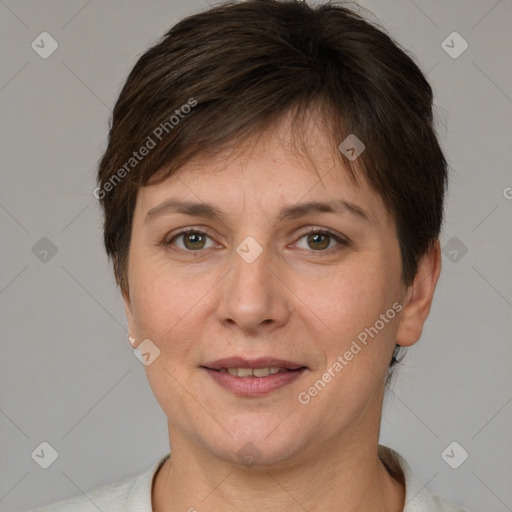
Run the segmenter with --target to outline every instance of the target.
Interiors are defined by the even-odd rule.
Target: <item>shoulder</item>
[[[157,471],[169,455],[160,459],[154,465],[141,475],[130,477],[99,487],[86,493],[36,509],[30,512],[98,512],[98,510],[113,512],[126,512],[134,510],[138,510],[141,512],[151,512],[151,494],[153,479]]]
[[[379,456],[390,472],[394,476],[399,476],[402,480],[405,486],[405,503],[403,512],[465,512],[459,508],[440,497],[428,491],[424,485],[420,482],[405,459],[397,452],[387,447],[381,445],[379,448]]]

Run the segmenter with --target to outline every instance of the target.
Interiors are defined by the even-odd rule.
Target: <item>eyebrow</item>
[[[279,213],[277,221],[280,222],[284,220],[299,218],[315,212],[341,214],[348,213],[355,217],[368,223],[372,223],[369,215],[364,209],[357,205],[345,200],[341,199],[328,202],[311,201],[290,206],[283,208]],[[201,202],[181,201],[169,199],[149,210],[144,220],[144,224],[149,224],[159,217],[167,214],[178,213],[207,218],[216,218],[226,223],[225,215],[221,211],[211,204]]]

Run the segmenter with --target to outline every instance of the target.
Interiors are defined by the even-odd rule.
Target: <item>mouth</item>
[[[266,357],[252,360],[232,357],[217,360],[201,366],[221,386],[240,396],[257,396],[269,393],[295,380],[306,371],[309,367],[290,361]]]
[[[250,368],[229,368],[222,368],[219,370],[214,370],[220,372],[225,373],[242,378],[253,377],[260,378],[265,377],[279,373],[290,372],[296,371],[306,367],[294,369],[289,369],[280,367],[276,367]]]
[[[292,371],[308,367],[292,361],[282,359],[278,359],[270,357],[262,357],[255,359],[248,359],[240,357],[231,357],[215,360],[204,365],[205,368],[217,371],[225,372],[242,377],[250,377],[248,376],[262,377],[281,372]]]

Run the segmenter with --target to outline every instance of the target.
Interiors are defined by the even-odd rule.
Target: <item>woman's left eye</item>
[[[303,249],[311,249],[317,252],[326,252],[331,249],[334,241],[338,245],[344,246],[348,245],[348,241],[328,230],[323,230],[316,228],[311,228],[308,232],[304,233],[298,240],[295,245]],[[201,231],[193,229],[189,229],[176,234],[168,241],[164,245],[175,245],[184,252],[197,252],[201,250],[210,248],[216,245],[209,235]],[[304,239],[306,247],[302,247],[298,244]],[[176,242],[181,240],[181,244]],[[208,246],[208,240],[210,243]]]
[[[311,248],[315,251],[326,252],[326,250],[331,248],[331,242],[335,241],[339,245],[345,246],[349,243],[346,240],[327,230],[311,229],[300,237],[299,240],[305,239],[307,245],[306,249]]]

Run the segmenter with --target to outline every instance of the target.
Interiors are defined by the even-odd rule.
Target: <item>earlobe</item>
[[[441,269],[441,252],[439,240],[436,240],[428,251],[419,263],[418,270],[413,283],[407,291],[404,301],[404,308],[401,316],[396,338],[396,343],[401,346],[407,347],[412,345],[418,341],[422,333],[423,326],[429,314],[433,299],[434,292],[437,284]]]

